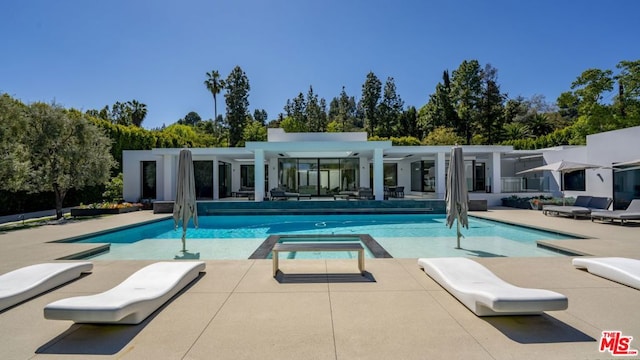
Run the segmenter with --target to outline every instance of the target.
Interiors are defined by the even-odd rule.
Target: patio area
[[[593,359],[612,358],[611,354],[597,351],[602,331],[615,330],[634,337],[631,348],[640,348],[639,291],[575,269],[569,256],[548,258],[474,258],[505,280],[519,286],[543,288],[559,292],[569,297],[569,310],[550,312],[540,316],[477,317],[426,275],[417,265],[417,259],[367,259],[366,268],[375,282],[354,282],[330,275],[357,271],[352,260],[309,260],[281,261],[280,268],[284,272],[327,274],[308,278],[304,281],[279,282],[272,277],[270,260],[207,261],[206,273],[148,319],[136,326],[78,325],[65,321],[44,320],[43,309],[46,304],[66,297],[101,292],[115,285],[151,261],[95,261],[92,273],[55,290],[0,313],[0,348],[4,359],[114,358],[133,359],[419,359]],[[48,243],[57,240],[161,218],[168,215],[142,211],[132,213],[0,233],[0,273],[35,263],[51,261],[89,248],[92,244]],[[548,217],[537,211],[497,208],[484,212],[472,212],[475,216],[581,235],[590,239],[547,241],[550,246],[560,246],[565,250],[588,255],[640,258],[637,224],[621,226],[560,217]]]

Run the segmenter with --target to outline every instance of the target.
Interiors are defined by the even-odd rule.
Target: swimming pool
[[[368,234],[395,258],[407,258],[453,256],[482,257],[501,257],[562,256],[556,252],[537,246],[536,241],[544,239],[572,239],[569,236],[470,217],[469,228],[462,231],[465,237],[461,241],[462,249],[454,249],[456,241],[455,228],[449,229],[445,224],[445,216],[429,214],[361,214],[357,215],[305,215],[205,216],[199,217],[199,229],[190,226],[187,232],[187,247],[189,254],[199,253],[199,259],[247,259],[270,235],[337,235]],[[93,259],[173,259],[181,248],[181,228],[174,231],[172,218],[143,225],[78,240],[83,243],[111,243],[110,251],[98,255]]]

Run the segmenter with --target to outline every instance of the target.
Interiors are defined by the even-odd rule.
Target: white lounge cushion
[[[0,276],[0,311],[68,282],[79,277],[84,272],[90,272],[93,266],[90,262],[72,262],[70,263],[60,262],[58,263],[47,263],[32,265],[15,270]]]
[[[516,315],[539,314],[545,311],[564,310],[568,308],[568,299],[564,295],[548,290],[517,287],[502,280],[481,264],[467,258],[421,258],[417,261],[427,274],[478,316]]]
[[[640,260],[627,258],[613,257],[606,257],[604,258],[574,258],[572,261],[573,265],[578,268],[586,268],[588,272],[637,289],[640,289]]]
[[[62,299],[49,304],[44,309],[44,318],[58,320],[71,320],[77,323],[103,323],[136,324],[141,322],[186,286],[198,277],[199,273],[205,269],[205,263],[200,261],[196,262],[186,261],[184,262],[160,262],[149,265],[137,271],[114,288],[99,294]]]

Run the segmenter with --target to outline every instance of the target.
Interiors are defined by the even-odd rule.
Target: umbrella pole
[[[182,248],[182,252],[186,252],[187,251],[186,248],[186,231],[183,231],[182,239],[182,243],[183,247]]]
[[[460,219],[458,214],[456,221],[457,225],[457,244],[456,249],[461,249],[460,244],[460,234],[461,236],[460,227]]]

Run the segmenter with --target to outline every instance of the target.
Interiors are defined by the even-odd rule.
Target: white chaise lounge
[[[49,304],[44,309],[44,317],[48,319],[61,320],[71,320],[77,323],[102,323],[137,324],[141,322],[195,279],[205,268],[205,262],[184,261],[186,262],[160,262],[152,264],[140,269],[114,288],[99,294],[62,299]]]
[[[571,261],[576,268],[584,268],[589,272],[598,276],[626,285],[640,290],[640,260],[627,258],[613,257],[607,257],[603,258],[575,258]]]
[[[433,279],[468,308],[478,316],[524,315],[539,314],[545,311],[564,310],[568,308],[568,299],[564,295],[548,290],[517,287],[502,280],[481,264],[467,258],[422,258],[418,260],[418,265]]]
[[[27,266],[7,273],[0,276],[0,311],[45,292],[79,277],[83,273],[91,271],[93,266],[90,262],[73,262],[69,263],[61,262],[59,263],[46,263]]]

